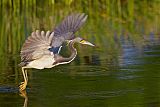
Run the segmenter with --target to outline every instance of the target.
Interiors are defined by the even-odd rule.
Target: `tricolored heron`
[[[94,46],[93,44],[85,40],[80,37],[75,37],[75,33],[85,22],[88,16],[83,13],[79,13],[77,14],[72,14],[68,16],[52,31],[48,31],[46,32],[37,30],[31,34],[25,42],[22,47],[20,55],[21,55],[21,63],[19,64],[22,68],[23,78],[24,76],[24,82],[21,82],[20,87],[19,85],[20,91],[21,91],[25,90],[28,82],[28,78],[26,69],[30,68],[41,69],[47,68],[51,68],[58,65],[62,64],[66,64],[71,62],[72,61],[73,61],[77,54],[77,50],[74,47],[74,43],[78,43]],[[67,58],[64,57],[59,54],[59,53],[61,49],[62,45],[65,41],[68,41],[68,46],[71,52],[71,55]]]

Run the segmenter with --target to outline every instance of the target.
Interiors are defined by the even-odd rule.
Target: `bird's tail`
[[[21,63],[17,65],[21,67],[22,67],[26,65],[26,62],[21,62]]]

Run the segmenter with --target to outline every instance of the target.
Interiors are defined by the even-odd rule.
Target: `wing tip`
[[[78,31],[86,21],[88,17],[88,15],[84,13],[72,13],[70,14],[64,18],[60,24],[56,27],[55,28],[53,31],[55,32],[55,36],[73,36],[71,35],[67,35],[68,32],[73,32],[74,33]]]

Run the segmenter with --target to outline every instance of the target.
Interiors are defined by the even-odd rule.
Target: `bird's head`
[[[86,45],[95,46],[95,45],[91,43],[80,37],[76,37],[74,40],[75,42]]]

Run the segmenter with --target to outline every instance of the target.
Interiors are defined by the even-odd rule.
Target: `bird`
[[[72,13],[64,18],[62,22],[52,30],[50,31],[43,31],[37,30],[33,31],[29,37],[27,38],[22,46],[20,53],[21,59],[21,61],[19,65],[22,69],[22,73],[23,75],[24,81],[20,83],[19,88],[20,91],[26,90],[26,87],[28,83],[27,69],[33,68],[35,69],[39,69],[50,68],[63,64],[67,64],[73,61],[75,58],[77,54],[77,51],[75,47],[74,46],[75,43],[78,43],[86,45],[95,46],[95,45],[90,42],[89,42],[81,37],[76,37],[76,34],[75,34],[82,26],[85,23],[88,16],[84,13]],[[69,44],[67,45],[71,54],[69,57],[63,57],[60,53],[62,46],[63,42],[64,43],[66,42]]]

